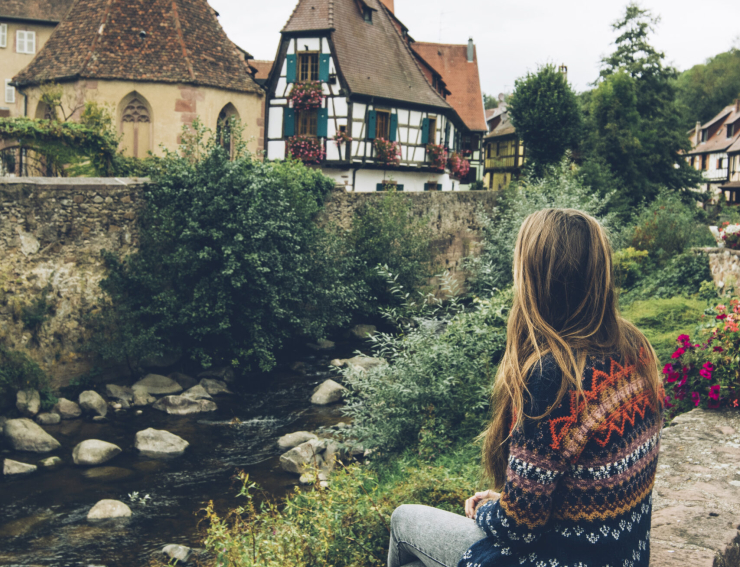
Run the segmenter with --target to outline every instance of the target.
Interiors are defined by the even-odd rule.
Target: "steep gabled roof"
[[[75,0],[2,0],[0,3],[0,18],[8,19],[29,20],[33,20],[43,22],[58,23],[63,19]]]
[[[451,109],[450,105],[435,91],[427,80],[389,11],[379,0],[300,0],[282,31],[289,34],[322,30],[331,30],[331,37],[335,46],[338,65],[351,93],[361,95],[395,100],[443,109]],[[364,22],[362,7],[367,6],[373,13],[372,23]]]
[[[500,120],[497,125],[493,128],[491,132],[484,136],[485,139],[491,139],[511,135],[516,133],[515,129],[509,117],[507,108],[503,110],[498,116]]]
[[[467,60],[468,45],[454,45],[419,42],[412,43],[412,49],[440,73],[450,93],[446,101],[455,109],[469,130],[476,132],[486,132],[487,128],[477,60],[477,53],[475,49],[472,63]]]
[[[715,133],[709,139],[694,146],[688,154],[697,154],[730,151],[731,147],[740,140],[740,105],[736,102],[722,109],[719,113],[708,122],[701,126],[701,131],[712,127],[719,126]],[[738,122],[738,126],[735,126],[735,131],[731,137],[727,138],[727,125]],[[692,138],[692,146],[694,141],[695,130],[691,130],[690,134]]]
[[[45,82],[75,79],[110,79],[193,84],[244,92],[260,92],[260,88],[251,77],[244,57],[226,35],[206,0],[76,0],[68,14],[27,68],[13,79],[20,86]]]
[[[273,61],[259,60],[255,60],[251,59],[253,60],[249,60],[249,64],[252,69],[254,69],[254,78],[260,85],[264,85],[268,78],[270,74],[274,63]]]

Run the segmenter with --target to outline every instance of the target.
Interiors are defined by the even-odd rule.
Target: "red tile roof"
[[[450,106],[432,87],[423,73],[414,55],[401,34],[394,18],[380,0],[299,0],[282,33],[294,33],[321,30],[331,30],[331,36],[335,46],[338,65],[351,93],[406,102],[449,110]],[[373,11],[373,24],[364,21],[361,6],[366,6]]]
[[[56,23],[60,22],[64,17],[72,5],[75,0],[0,0],[0,18],[35,20]]]
[[[473,62],[468,62],[467,57],[468,45],[456,45],[416,42],[412,44],[412,49],[440,73],[450,93],[446,101],[453,107],[469,129],[473,131],[486,132],[487,128],[477,60],[477,54],[474,49]]]
[[[740,104],[734,103],[725,107],[714,117],[708,122],[702,125],[701,129],[707,129],[714,126],[721,122],[721,124],[713,135],[707,141],[694,145],[695,137],[695,130],[690,131],[690,137],[693,148],[687,154],[687,155],[720,152],[735,151],[735,148],[740,148],[735,142],[740,142]],[[735,130],[733,136],[727,138],[727,126],[730,124],[735,124]]]
[[[274,63],[273,61],[257,60],[249,60],[249,65],[256,69],[255,79],[267,79],[270,73]]]
[[[244,57],[226,35],[206,0],[169,0],[165,2],[149,0],[76,0],[70,11],[35,58],[13,81],[20,85],[77,79],[102,79],[195,84],[243,92],[262,92],[251,76]]]
[[[515,129],[510,120],[507,110],[504,107],[503,112],[499,113],[500,120],[496,126],[483,138],[489,139],[507,136],[515,133]]]

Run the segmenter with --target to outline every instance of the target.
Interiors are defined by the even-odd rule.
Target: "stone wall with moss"
[[[137,212],[141,199],[140,195],[141,183],[131,179],[55,179],[17,178],[0,181],[0,339],[10,348],[24,350],[48,372],[55,385],[63,385],[73,377],[87,372],[90,368],[89,355],[83,350],[86,342],[85,321],[93,308],[99,292],[98,284],[104,274],[100,251],[104,249],[126,254],[138,243]]]
[[[694,249],[699,253],[707,255],[709,259],[710,269],[712,273],[714,282],[721,291],[728,289],[740,290],[740,250],[732,250],[724,248],[714,248],[708,247],[704,248]]]

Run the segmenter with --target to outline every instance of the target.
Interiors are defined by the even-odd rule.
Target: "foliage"
[[[616,250],[613,254],[613,262],[617,286],[621,288],[628,288],[633,286],[637,281],[641,279],[648,255],[648,251],[639,251],[632,247]]]
[[[494,109],[499,106],[499,102],[498,97],[484,93],[483,94],[484,110]]]
[[[513,253],[519,228],[528,215],[544,208],[571,208],[578,209],[597,218],[609,229],[615,218],[609,211],[611,194],[599,195],[583,184],[576,171],[571,166],[567,154],[559,165],[546,167],[540,179],[530,173],[517,183],[510,183],[500,194],[498,204],[490,217],[483,215],[478,216],[483,228],[483,239],[481,253],[477,258],[469,258],[466,263],[471,276],[470,286],[472,292],[480,296],[488,296],[493,288],[501,289],[508,286],[512,281]]]
[[[470,184],[470,186],[469,190],[474,191],[481,191],[486,190],[485,182],[481,180],[477,180]]]
[[[470,170],[470,163],[468,160],[464,159],[457,153],[453,153],[448,160],[447,164],[450,171],[450,175],[457,180],[464,180],[467,176]]]
[[[443,145],[429,144],[426,147],[428,158],[432,167],[440,170],[444,170],[447,159],[447,150]]]
[[[413,216],[412,199],[390,188],[377,199],[367,200],[356,210],[347,239],[347,246],[360,265],[355,277],[369,285],[373,296],[381,306],[397,303],[388,291],[385,279],[375,270],[379,266],[384,266],[396,275],[398,283],[408,290],[421,289],[433,274],[433,260],[432,237],[427,218]],[[367,306],[366,310],[376,310],[371,306]]]
[[[296,161],[265,163],[252,159],[237,140],[233,160],[206,129],[195,122],[189,146],[183,147],[180,154],[168,153],[162,161],[162,171],[145,190],[146,207],[141,215],[141,246],[139,252],[122,259],[105,255],[110,272],[100,286],[113,304],[114,315],[126,323],[118,338],[126,340],[126,351],[135,351],[151,342],[160,350],[181,348],[205,367],[217,362],[269,370],[275,363],[275,352],[289,338],[297,335],[322,336],[330,325],[343,325],[357,306],[362,285],[348,280],[353,271],[352,258],[333,253],[340,247],[313,221],[334,181]]]
[[[302,82],[300,83],[294,83],[288,98],[295,110],[311,110],[320,108],[325,97],[323,93],[322,82]]]
[[[394,166],[400,164],[401,154],[400,145],[396,142],[389,141],[382,138],[376,138],[374,142],[375,154],[376,161],[389,166]]]
[[[353,141],[348,132],[339,130],[341,131],[337,131],[333,138],[338,147],[343,143],[347,143]]]
[[[543,166],[558,164],[568,150],[574,149],[577,145],[581,126],[581,115],[577,98],[567,81],[566,75],[560,72],[552,65],[540,66],[536,74],[529,73],[523,78],[517,79],[514,92],[511,96],[508,107],[512,122],[527,149],[528,162],[539,172]]]
[[[737,324],[740,319],[740,301],[735,297],[726,304],[720,304],[706,310],[705,324],[700,326],[697,343],[692,343],[690,336],[684,333],[677,338],[679,346],[671,356],[671,361],[664,366],[663,371],[667,390],[666,405],[673,414],[700,406],[711,409],[723,407],[739,408],[740,404],[740,331]]]
[[[682,118],[683,127],[687,130],[695,126],[696,121],[705,123],[715,116],[720,110],[740,96],[740,45],[708,59],[705,63],[696,65],[680,74],[675,82],[677,93],[677,102]]]
[[[495,372],[495,368],[506,344],[506,320],[511,300],[511,293],[499,293],[490,300],[477,300],[473,309],[465,310],[456,302],[446,311],[437,303],[407,301],[400,317],[396,310],[385,312],[392,321],[402,324],[402,332],[399,336],[380,333],[372,337],[374,354],[388,363],[366,370],[351,368],[343,372],[348,391],[343,412],[353,419],[351,433],[364,447],[372,449],[376,455],[387,456],[413,446],[418,439],[420,453],[426,458],[434,458],[448,445],[458,440],[471,438],[480,431],[488,411],[488,396]],[[395,288],[398,294],[403,295],[402,288]]]
[[[652,270],[647,269],[643,271],[643,277],[628,291],[622,295],[622,302],[627,303],[636,299],[665,298],[681,295],[692,295],[699,292],[703,283],[712,280],[708,257],[702,254],[695,254],[691,252],[675,255],[663,268],[653,265],[649,266]]]
[[[54,312],[55,307],[53,302],[49,301],[48,296],[51,291],[51,285],[47,285],[39,294],[26,305],[22,307],[20,317],[25,329],[29,330],[35,338],[38,338],[38,334],[42,326]]]
[[[303,135],[296,135],[287,139],[288,152],[293,157],[307,163],[321,163],[325,158],[325,149],[322,139],[313,136]]]
[[[21,351],[10,350],[4,345],[0,344],[0,400],[13,401],[18,390],[33,389],[40,391],[42,403],[42,408],[46,410],[53,406],[56,401],[50,387],[48,377],[38,365],[28,355]]]

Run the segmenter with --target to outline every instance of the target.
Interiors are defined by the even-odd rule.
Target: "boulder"
[[[378,331],[374,325],[362,324],[358,324],[353,327],[350,331],[350,335],[356,338],[361,339],[365,339],[374,335]]]
[[[53,451],[61,447],[60,443],[30,419],[24,418],[7,421],[5,426],[4,435],[9,441],[14,450],[41,453]]]
[[[359,355],[345,360],[346,365],[355,370],[366,371],[380,365],[386,364],[385,360],[381,358],[376,358]]]
[[[347,363],[347,359],[332,359],[330,362],[330,366],[333,366],[339,368],[345,367]]]
[[[53,456],[55,457],[50,457],[42,460],[38,462],[38,466],[44,469],[53,469],[57,468],[63,464],[63,461],[59,457]]]
[[[40,395],[38,391],[33,389],[21,390],[17,392],[16,401],[16,407],[21,414],[26,417],[33,417],[39,413],[41,401],[40,400]]]
[[[114,518],[130,517],[132,513],[129,507],[125,504],[119,501],[106,499],[98,502],[89,512],[87,516],[87,520],[100,520]]]
[[[121,386],[113,384],[108,384],[105,388],[105,392],[107,397],[114,400],[124,401],[129,403],[133,401],[134,395],[133,389],[129,387]]]
[[[316,389],[311,398],[311,403],[317,405],[326,405],[337,402],[341,400],[345,391],[348,391],[345,387],[330,379],[324,382]]]
[[[200,381],[199,385],[203,387],[208,394],[212,396],[222,394],[232,394],[225,382],[215,379],[205,378]]]
[[[6,476],[23,475],[32,473],[37,470],[37,466],[24,463],[16,461],[9,459],[4,459],[3,474]]]
[[[187,563],[193,554],[193,550],[186,546],[174,544],[163,546],[162,553],[168,556],[170,559],[180,563]]]
[[[42,425],[52,425],[59,424],[61,420],[60,414],[55,413],[41,413],[36,416],[36,422]]]
[[[313,439],[319,439],[315,434],[304,431],[298,431],[281,436],[277,442],[279,449],[287,450]]]
[[[178,372],[174,372],[169,375],[169,377],[180,385],[184,389],[182,390],[187,390],[198,384],[197,380],[189,375]]]
[[[152,407],[156,409],[172,415],[187,415],[205,412],[215,411],[217,407],[213,401],[207,400],[195,400],[181,396],[167,396],[157,401]]]
[[[167,431],[150,428],[145,430],[137,432],[135,439],[135,448],[147,456],[156,456],[160,455],[177,456],[182,455],[189,445],[189,443],[180,437]]]
[[[182,394],[183,397],[187,397],[194,400],[203,399],[212,399],[210,394],[206,391],[204,387],[199,384],[192,387]]]
[[[325,443],[319,440],[312,439],[293,448],[282,455],[279,460],[281,467],[283,470],[301,475],[307,471],[318,467],[319,469],[324,465],[323,454],[325,450]]]
[[[133,387],[134,391],[138,390],[142,390],[151,395],[168,395],[180,393],[184,390],[177,382],[165,376],[154,374],[148,374],[141,380],[135,383]]]
[[[219,379],[228,382],[234,382],[235,374],[233,368],[227,366],[225,367],[217,367],[206,370],[198,374],[197,376],[199,379],[206,378],[210,378]]]
[[[156,398],[143,389],[134,389],[133,405],[138,407],[150,405],[156,402]]]
[[[81,442],[74,448],[72,456],[73,461],[76,465],[91,466],[99,465],[109,461],[119,454],[122,450],[118,446],[104,441],[91,439]]]
[[[58,414],[62,420],[76,419],[82,415],[82,411],[78,404],[65,398],[60,398],[52,410],[52,412]]]
[[[321,351],[330,350],[335,348],[335,342],[325,339],[321,339],[314,343],[308,343],[307,346],[314,350]]]
[[[85,413],[92,414],[98,416],[105,417],[107,413],[108,407],[106,401],[96,392],[92,390],[88,390],[83,392],[79,395],[78,402],[79,405]]]

